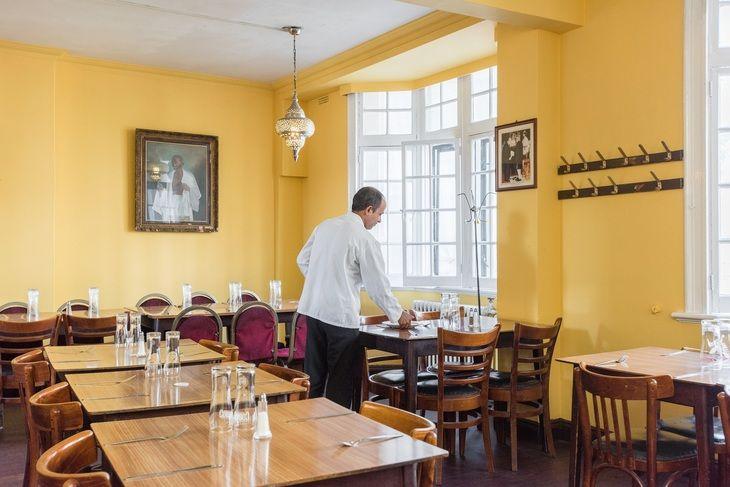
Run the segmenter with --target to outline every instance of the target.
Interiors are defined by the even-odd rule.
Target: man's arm
[[[364,285],[370,297],[387,315],[390,321],[394,323],[399,323],[403,326],[407,326],[411,320],[411,316],[404,312],[398,301],[392,293],[390,283],[385,271],[385,262],[379,244],[373,239],[367,239],[363,245],[361,250],[360,261],[360,270]]]
[[[310,236],[308,240],[300,251],[297,257],[297,263],[303,275],[306,277],[309,265],[311,251],[315,237],[316,227]]]

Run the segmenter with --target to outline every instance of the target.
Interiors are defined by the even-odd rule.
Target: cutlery
[[[287,423],[300,422],[330,418],[350,415],[355,414],[352,410],[350,412],[334,414],[329,415],[319,416],[300,418],[291,419],[286,421]]]
[[[52,363],[70,363],[89,362],[99,362],[102,360],[98,359],[79,359],[77,360],[62,360],[52,361]]]
[[[269,379],[271,380],[267,380],[255,381],[255,385],[271,383],[279,383],[283,382],[283,379]]]
[[[673,377],[676,379],[683,379],[701,375],[704,373],[702,372],[695,372],[693,373],[689,373],[680,375]]]
[[[146,397],[150,395],[151,394],[132,394],[128,395],[117,396],[105,397],[99,397],[83,398],[86,400],[100,400],[117,399],[133,397]]]
[[[363,443],[378,442],[384,441],[401,437],[404,436],[401,434],[392,434],[388,435],[380,435],[361,438],[356,440],[347,441],[343,441],[339,442],[344,446],[351,447],[356,447]]]
[[[62,355],[67,354],[85,353],[89,353],[91,350],[91,348],[84,348],[86,349],[72,350],[54,350],[53,353]]]
[[[700,352],[700,349],[689,347],[683,347],[678,351],[672,352],[670,353],[664,354],[661,356],[673,356],[688,352]]]
[[[81,386],[94,385],[118,384],[120,384],[125,383],[135,378],[137,376],[130,376],[122,380],[112,381],[101,381],[95,382],[81,383],[77,384]]]
[[[203,352],[199,352],[190,354],[184,353],[186,354],[180,353],[180,356],[181,358],[186,357],[198,356],[199,355],[208,354],[212,352],[210,351],[201,351]]]
[[[613,359],[594,364],[592,365],[595,366],[612,365],[617,364],[621,364],[627,362],[628,358],[628,355],[623,354],[625,355],[621,355],[618,359]]]
[[[203,465],[191,467],[172,470],[166,471],[156,472],[138,475],[130,476],[122,479],[126,481],[133,480],[145,479],[160,476],[172,475],[177,473],[195,471],[209,469],[215,469],[220,468],[224,465],[220,464],[217,465],[210,464],[206,465]]]
[[[107,444],[107,446],[121,445],[139,442],[150,441],[154,440],[163,441],[171,440],[175,439],[179,437],[186,432],[190,428],[186,425],[175,433],[171,435],[163,436],[151,436],[132,439],[119,441]]]

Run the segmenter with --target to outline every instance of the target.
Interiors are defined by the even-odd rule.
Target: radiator
[[[436,301],[422,300],[414,300],[412,306],[413,310],[416,311],[422,312],[439,311],[440,309],[441,303]],[[463,304],[461,305],[464,309],[466,314],[473,312],[477,310],[477,305],[467,305]]]

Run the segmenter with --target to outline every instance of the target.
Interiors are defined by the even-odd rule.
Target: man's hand
[[[399,328],[404,329],[409,327],[413,318],[411,314],[407,311],[403,311],[398,321],[399,327]]]

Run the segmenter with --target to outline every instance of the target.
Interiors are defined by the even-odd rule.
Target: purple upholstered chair
[[[144,296],[137,301],[136,307],[143,307],[164,306],[168,306],[173,304],[170,298],[163,294],[159,293],[151,293]]]
[[[84,311],[89,309],[89,305],[87,300],[81,299],[72,299],[65,302],[58,307],[57,312],[62,313],[66,313],[70,305],[71,311]]]
[[[177,316],[173,322],[172,327],[172,331],[180,331],[180,337],[183,339],[188,338],[197,342],[203,339],[220,341],[222,334],[222,321],[219,315],[213,310],[206,306],[200,305],[193,305],[182,310]]]
[[[278,322],[278,318],[275,310],[265,303],[258,301],[246,303],[237,311],[232,320],[232,332],[234,344],[239,347],[239,359],[249,362],[274,362],[276,358]]]
[[[307,335],[307,323],[306,316],[295,312],[290,325],[290,335],[289,342],[290,346],[285,348],[279,348],[277,351],[277,359],[281,362],[286,362],[287,366],[296,361],[302,361],[305,355]]]
[[[11,314],[16,314],[27,313],[27,304],[23,302],[7,302],[7,303],[0,305],[0,313]]]
[[[216,298],[211,294],[207,292],[201,291],[197,291],[192,293],[192,298],[191,300],[193,305],[197,305],[214,304],[217,302]]]

